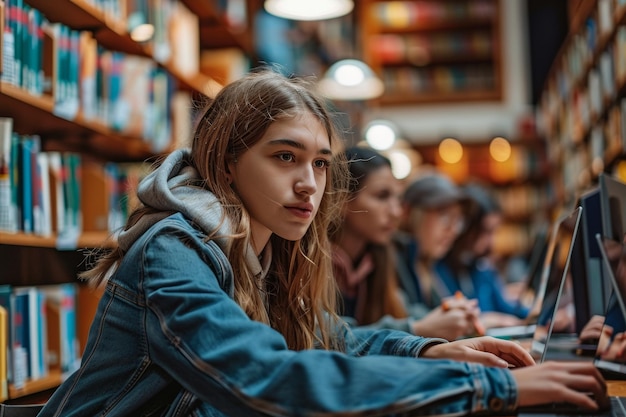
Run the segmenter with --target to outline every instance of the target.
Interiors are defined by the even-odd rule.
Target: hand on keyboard
[[[518,406],[522,407],[553,403],[566,403],[590,410],[597,410],[608,407],[609,403],[606,390],[606,384],[602,376],[592,363],[566,362],[546,362],[542,364],[511,370],[518,386]]]

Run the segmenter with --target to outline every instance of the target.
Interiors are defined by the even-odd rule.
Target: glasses
[[[465,225],[465,219],[463,215],[458,210],[454,209],[434,209],[430,211],[435,214],[436,221],[439,226],[448,229],[453,229],[456,233],[460,233],[464,229]]]

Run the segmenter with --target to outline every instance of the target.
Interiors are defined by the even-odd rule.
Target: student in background
[[[518,302],[508,300],[505,296],[504,282],[492,261],[494,237],[496,232],[502,221],[502,210],[496,199],[483,186],[476,184],[468,184],[462,187],[464,195],[468,198],[470,203],[466,212],[465,227],[455,241],[443,260],[437,267],[438,273],[450,293],[459,291],[469,298],[476,298],[481,312],[481,320],[486,327],[503,326],[520,324],[521,320],[527,316],[529,309]]]
[[[397,269],[403,296],[410,305],[424,305],[430,309],[438,308],[447,299],[456,293],[449,291],[439,276],[436,267],[463,228],[466,199],[460,189],[445,174],[430,172],[419,177],[408,185],[403,196],[403,205],[404,209],[402,231],[396,236],[395,241],[398,258]],[[479,312],[476,300],[466,300],[463,296],[460,301],[464,302],[463,308],[469,314],[476,316]],[[476,335],[475,326],[469,324],[463,335]]]
[[[414,315],[409,317],[397,283],[395,254],[392,245],[392,237],[397,231],[402,213],[401,201],[402,185],[393,177],[391,161],[375,150],[367,147],[355,146],[344,151],[352,179],[349,186],[349,195],[343,207],[341,225],[331,234],[334,272],[342,295],[342,315],[355,319],[357,325],[367,325],[374,327],[400,329],[420,336],[439,337],[451,340],[464,336],[474,317],[474,308],[467,312],[462,308],[467,302],[454,299],[447,301],[453,307],[445,310],[440,306],[431,310],[426,305],[413,306]]]
[[[321,98],[315,96],[312,85],[268,71],[259,71],[225,86],[201,113],[190,149],[176,149],[139,184],[138,196],[143,205],[132,214],[113,249],[83,276],[104,288],[79,369],[60,385],[39,416],[238,416],[432,414],[463,414],[475,411],[506,412],[518,406],[566,400],[592,409],[598,405],[586,393],[594,393],[597,402],[607,400],[604,380],[591,364],[559,363],[535,365],[527,352],[515,343],[486,337],[452,342],[418,337],[400,331],[348,329],[335,314],[336,288],[332,275],[331,248],[327,233],[341,203],[347,173],[336,148],[342,143]]]

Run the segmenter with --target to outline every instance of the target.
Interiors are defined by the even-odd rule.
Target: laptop
[[[544,308],[550,308],[549,303],[555,303],[554,299],[548,299],[543,307],[547,290],[552,290],[557,284],[552,281],[560,279],[560,273],[556,269],[559,265],[554,258],[556,248],[567,247],[571,245],[578,230],[578,226],[580,222],[582,209],[578,207],[569,214],[562,216],[555,224],[542,257],[543,261],[534,297],[529,314],[522,325],[516,326],[493,328],[488,329],[486,334],[495,337],[510,339],[533,338],[537,331],[537,327],[538,321]]]
[[[486,330],[486,335],[506,339],[528,339],[532,338],[537,327],[537,317],[543,303],[544,295],[547,286],[546,281],[549,277],[548,271],[551,267],[552,262],[548,258],[556,239],[567,239],[568,233],[574,233],[569,225],[579,216],[578,211],[576,210],[570,214],[559,218],[552,228],[552,233],[549,237],[547,232],[538,234],[531,254],[529,266],[529,271],[526,283],[526,289],[522,294],[530,308],[529,314],[521,325],[516,326],[498,327],[493,327]]]
[[[622,242],[616,241],[609,238],[603,238],[597,233],[596,238],[603,260],[607,267],[613,291],[610,297],[611,302],[606,306],[604,323],[601,334],[596,344],[596,349],[592,359],[594,364],[607,379],[626,379],[626,338],[622,339],[620,335],[626,334],[626,306],[624,302],[624,295],[626,295],[626,245]],[[611,396],[610,399],[611,409],[598,412],[584,410],[572,405],[560,403],[519,408],[518,416],[542,416],[587,415],[591,414],[604,417],[622,417],[626,415],[626,397]],[[546,340],[546,353],[556,346],[549,329]],[[549,358],[547,353],[542,356],[540,363]],[[557,351],[561,351],[556,340]]]
[[[602,236],[614,239],[620,241],[626,230],[626,184],[622,182],[617,178],[605,173],[601,173],[598,179],[600,191],[600,199],[602,226]],[[607,279],[603,279],[603,287],[604,292],[603,295],[605,302],[609,298],[611,291],[611,286]],[[603,269],[603,275],[609,274],[605,266]]]
[[[597,368],[609,379],[626,379],[626,304],[624,300],[626,293],[626,246],[623,241],[619,241],[596,234],[596,237],[612,288],[605,312],[605,319],[594,362]]]
[[[573,213],[563,219],[559,224],[556,236],[550,248],[543,300],[536,319],[536,328],[532,339],[530,352],[534,359],[541,362],[547,359],[570,360],[586,360],[591,361],[596,348],[595,344],[580,343],[579,335],[587,321],[586,302],[582,302],[586,295],[586,283],[580,275],[573,274],[572,267],[577,264],[573,260],[582,257],[582,244],[581,227],[582,209],[580,205]]]

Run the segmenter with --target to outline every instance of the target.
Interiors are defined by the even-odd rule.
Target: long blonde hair
[[[317,96],[309,80],[301,78],[288,78],[270,70],[261,70],[252,73],[226,86],[206,106],[197,122],[191,149],[191,163],[204,181],[204,187],[215,195],[223,205],[224,216],[232,226],[233,234],[229,258],[235,277],[235,300],[251,319],[269,324],[283,335],[291,349],[299,350],[320,347],[328,349],[340,349],[331,334],[338,322],[336,313],[337,289],[333,278],[328,231],[333,229],[346,193],[348,177],[345,164],[341,160],[341,141],[333,119],[322,98]],[[238,195],[227,181],[227,165],[259,141],[271,124],[276,120],[295,117],[306,112],[312,114],[326,130],[335,156],[328,172],[326,188],[317,215],[301,240],[289,241],[273,235],[269,243],[272,247],[272,263],[265,282],[266,294],[262,294],[255,276],[245,261],[245,252],[250,242],[250,218]],[[102,281],[111,267],[120,262],[125,254],[117,247],[82,276]],[[126,228],[136,223],[151,208],[141,207],[130,216]]]

